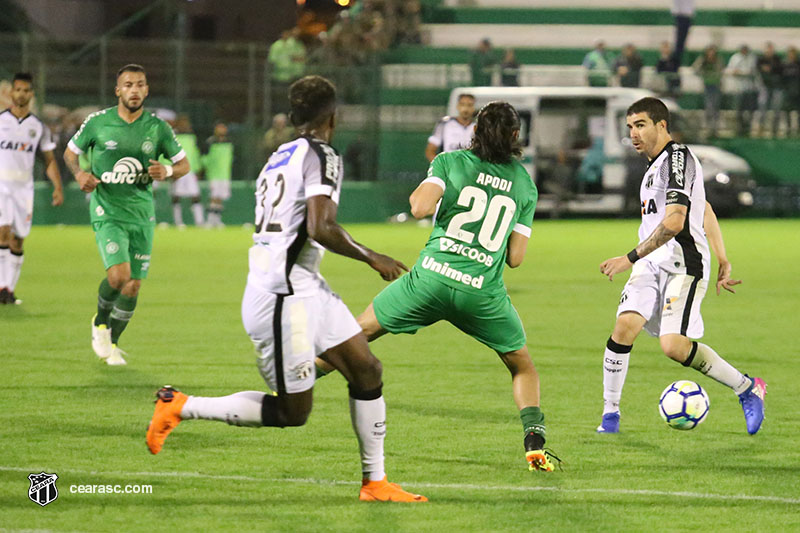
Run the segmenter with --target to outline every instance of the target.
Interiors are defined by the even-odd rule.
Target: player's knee
[[[310,414],[310,409],[292,409],[284,413],[284,427],[296,427],[303,426],[306,422]]]
[[[10,249],[12,253],[19,254],[23,252],[23,243],[24,239],[13,235],[7,241]]]
[[[137,279],[129,279],[124,285],[122,292],[125,295],[131,297],[136,297],[141,287],[141,280]]]
[[[614,330],[612,334],[612,339],[619,344],[626,345],[632,345],[641,330],[640,319],[634,319],[624,314],[619,316],[615,324]]]
[[[0,226],[0,245],[8,245],[11,238],[11,230],[10,226]]]
[[[122,270],[110,269],[107,276],[109,284],[111,287],[117,290],[122,290],[130,280],[130,273]]]
[[[688,338],[678,335],[668,335],[660,337],[660,343],[663,353],[669,358],[678,362],[682,362],[685,361],[691,348],[691,342]]]

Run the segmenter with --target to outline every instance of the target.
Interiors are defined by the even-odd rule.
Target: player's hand
[[[59,187],[54,189],[52,195],[52,206],[59,206],[63,204],[64,195],[63,194],[63,188]]]
[[[92,192],[97,186],[100,182],[95,176],[90,173],[84,171],[80,171],[76,176],[76,180],[80,187],[81,191],[88,193]]]
[[[729,262],[726,261],[719,264],[718,277],[716,285],[716,291],[718,296],[720,294],[722,289],[724,289],[732,293],[736,293],[731,287],[742,283],[742,280],[736,280],[730,278],[732,267]]]
[[[148,173],[153,180],[160,181],[166,180],[168,178],[166,168],[163,164],[155,160],[149,159],[150,165],[148,168]]]
[[[375,253],[371,258],[368,264],[372,268],[378,272],[385,281],[393,281],[402,275],[404,271],[408,273],[409,269],[403,263],[383,254]]]
[[[632,267],[632,264],[626,256],[618,256],[605,260],[600,266],[600,272],[608,277],[609,281],[613,281],[613,276],[617,274],[625,271]]]

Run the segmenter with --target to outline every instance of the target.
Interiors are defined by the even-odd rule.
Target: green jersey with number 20
[[[151,160],[157,160],[162,154],[174,163],[184,158],[185,154],[170,126],[151,112],[145,110],[139,118],[130,124],[119,116],[116,106],[91,114],[69,142],[69,149],[78,154],[91,150],[91,172],[100,182],[91,195],[90,212],[92,223],[109,220],[137,224],[155,224],[155,215],[152,191],[152,181],[147,170]]]
[[[478,294],[493,295],[506,292],[502,277],[508,239],[513,230],[529,237],[538,195],[536,187],[527,171],[517,160],[504,164],[496,164],[483,161],[467,149],[439,154],[430,165],[426,181],[436,183],[445,189],[435,217],[434,228],[415,266],[418,275],[438,280],[454,288]]]

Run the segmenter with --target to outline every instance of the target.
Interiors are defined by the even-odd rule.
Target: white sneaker
[[[125,365],[127,364],[125,360],[122,356],[122,354],[128,355],[127,353],[120,349],[116,344],[112,344],[112,348],[111,355],[107,358],[105,360],[108,365],[115,366]]]
[[[112,354],[111,330],[104,324],[98,325],[100,326],[95,325],[95,319],[97,315],[92,318],[92,347],[97,356],[102,359],[106,359]]]

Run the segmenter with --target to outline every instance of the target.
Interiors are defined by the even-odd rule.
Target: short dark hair
[[[123,73],[128,72],[140,72],[146,76],[146,72],[143,66],[136,64],[131,63],[123,66],[117,71],[116,78],[118,79]]]
[[[457,103],[458,102],[463,98],[469,98],[475,101],[476,99],[474,95],[469,93],[462,93],[458,95]]]
[[[666,105],[659,99],[652,97],[645,97],[635,102],[628,107],[626,115],[628,116],[639,113],[646,113],[653,122],[655,124],[663,120],[667,125],[667,131],[669,131],[669,111]]]
[[[27,72],[19,72],[14,74],[13,78],[12,83],[18,81],[23,81],[33,84],[33,77],[31,73]]]
[[[501,101],[494,101],[487,104],[478,112],[476,130],[469,148],[479,159],[493,163],[508,163],[515,157],[521,156],[522,150],[518,139],[512,134],[520,129],[520,120],[516,109],[507,102]]]
[[[310,75],[302,78],[294,82],[289,89],[290,119],[294,126],[308,125],[317,126],[325,122],[336,110],[336,89],[332,82],[322,76]]]

